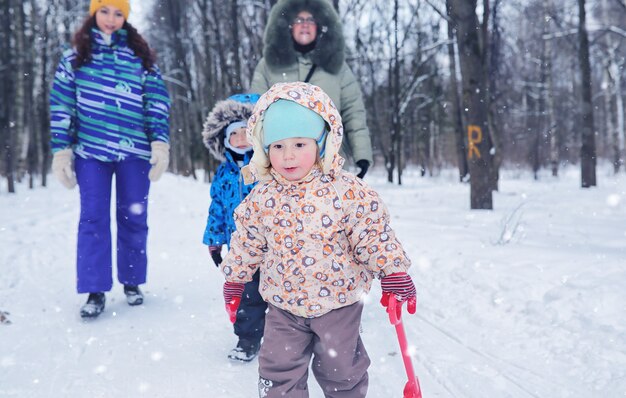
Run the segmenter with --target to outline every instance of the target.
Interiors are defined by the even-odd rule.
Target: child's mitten
[[[211,257],[217,268],[218,267],[219,267],[222,262],[221,252],[222,246],[220,245],[211,245],[207,247],[209,248],[208,249]]]
[[[381,285],[383,292],[381,303],[384,307],[388,306],[390,294],[394,294],[395,298],[400,304],[407,301],[407,309],[410,314],[414,314],[416,311],[416,291],[415,286],[410,276],[407,273],[402,272],[396,273],[386,276],[381,279]]]
[[[235,323],[237,310],[240,303],[241,299],[244,289],[244,284],[242,283],[228,282],[224,282],[223,293],[225,301],[226,310],[229,316],[231,323]]]

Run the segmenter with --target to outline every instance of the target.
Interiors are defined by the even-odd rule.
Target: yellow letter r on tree
[[[476,144],[480,144],[482,141],[482,131],[480,127],[476,125],[468,125],[468,158],[473,159],[475,153],[477,158],[481,158],[480,152]]]

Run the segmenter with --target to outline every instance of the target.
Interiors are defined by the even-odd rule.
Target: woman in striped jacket
[[[146,245],[148,229],[147,222],[147,206],[150,181],[157,181],[167,167],[169,160],[169,131],[168,120],[170,101],[152,50],[134,27],[127,22],[130,7],[129,0],[91,0],[88,18],[74,36],[73,47],[64,53],[56,72],[50,98],[51,126],[51,145],[53,153],[52,171],[64,186],[71,189],[78,183],[80,190],[81,211],[78,232],[77,267],[77,293],[90,293],[87,302],[81,309],[81,317],[86,318],[96,317],[104,310],[105,292],[112,289],[112,243],[110,227],[111,178],[115,175],[116,188],[117,250],[117,279],[124,287],[128,305],[142,305],[143,296],[138,286],[145,283],[147,267]]]

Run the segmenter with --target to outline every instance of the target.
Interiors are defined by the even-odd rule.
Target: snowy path
[[[558,181],[537,181],[506,175],[494,197],[495,212],[468,211],[469,187],[456,184],[454,176],[423,179],[407,174],[404,187],[386,185],[381,174],[368,175],[368,181],[382,194],[393,216],[393,225],[414,263],[411,273],[416,282],[419,296],[418,316],[404,316],[409,341],[414,345],[414,363],[426,398],[439,397],[499,398],[626,397],[626,179],[599,174],[599,188],[581,191],[575,171]],[[150,201],[149,276],[145,306],[133,308],[126,305],[119,283],[107,296],[107,311],[96,321],[82,322],[77,313],[85,297],[74,294],[75,233],[78,216],[78,194],[52,182],[51,188],[29,191],[21,185],[17,196],[0,195],[0,311],[10,311],[11,325],[0,324],[0,397],[220,397],[247,398],[256,396],[257,362],[247,365],[232,364],[224,358],[236,341],[223,309],[221,293],[222,278],[200,242],[206,218],[209,185],[169,175],[153,186]],[[369,398],[399,397],[406,380],[393,329],[379,304],[380,288],[376,283],[367,301],[363,319],[363,338],[371,358]],[[311,375],[309,384],[312,398],[323,397]]]

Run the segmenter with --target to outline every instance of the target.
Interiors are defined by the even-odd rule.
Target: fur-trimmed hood
[[[213,157],[221,161],[225,161],[225,149],[224,145],[225,129],[230,123],[237,121],[247,121],[252,114],[254,105],[250,103],[245,103],[234,100],[229,99],[217,102],[213,109],[206,118],[202,133],[204,145],[208,148]]]
[[[338,74],[345,60],[344,50],[345,44],[340,19],[329,0],[279,0],[277,4],[272,8],[264,35],[264,47],[263,54],[265,61],[270,68],[278,68],[288,66],[297,62],[297,52],[292,44],[294,40],[289,26],[298,13],[304,10],[310,12],[318,23],[316,45],[314,49],[308,53],[312,62],[331,74]]]
[[[330,98],[322,89],[312,84],[301,82],[289,82],[287,83],[277,83],[261,96],[255,107],[252,115],[248,120],[246,132],[248,141],[253,143],[254,154],[248,166],[242,169],[245,183],[250,184],[256,181],[262,181],[271,179],[269,158],[265,152],[263,142],[264,133],[263,128],[263,120],[265,111],[271,104],[280,99],[293,101],[316,112],[322,117],[329,127],[329,132],[324,144],[324,156],[322,160],[322,173],[333,177],[341,170],[344,160],[339,154],[343,136],[343,129],[342,120],[339,112]]]

